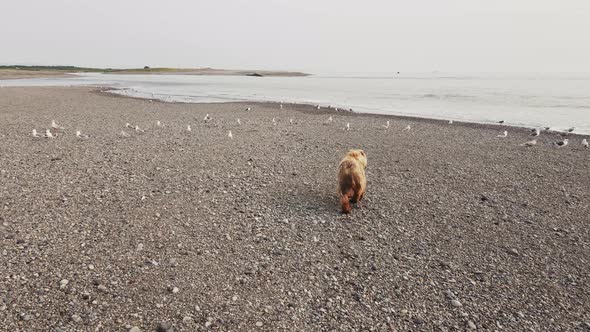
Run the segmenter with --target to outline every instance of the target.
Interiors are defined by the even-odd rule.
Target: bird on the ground
[[[546,129],[544,130],[548,131],[552,128],[548,126],[543,128]]]
[[[588,143],[587,139],[584,138],[581,143],[583,147],[587,148],[589,147],[589,143]]]
[[[90,136],[86,134],[82,134],[81,131],[77,130],[79,131],[76,131],[76,137],[83,139],[88,139],[89,137]]]
[[[351,130],[350,129],[350,123],[347,123],[345,129],[347,131]]]
[[[561,141],[553,143],[558,147],[564,147],[568,145],[569,141],[567,138]]]
[[[207,122],[211,121],[213,119],[208,115],[210,114],[206,114],[205,118],[204,116],[204,121]]]
[[[506,131],[503,132],[503,133],[496,136],[497,137],[501,138],[506,137],[508,136],[508,132]]]
[[[532,134],[531,132],[531,136],[535,136],[533,137],[539,136],[541,132],[540,129],[533,129]]]
[[[273,125],[277,125],[277,123],[274,117],[272,120]]]
[[[50,129],[46,129],[46,132],[45,137],[50,138],[56,138],[56,135],[53,134]]]
[[[535,138],[534,140],[528,141],[526,142],[521,144],[521,146],[531,147],[537,144],[537,140]]]
[[[131,129],[135,129],[134,128],[130,123],[126,123],[125,126],[126,127]]]
[[[280,109],[283,109],[283,104],[280,104]]]
[[[318,110],[322,108],[321,107],[320,105],[317,105],[317,108]]]
[[[37,129],[33,129],[32,132],[32,136],[35,138],[40,138],[43,136],[39,134],[36,130]]]
[[[120,133],[120,137],[121,136],[125,138],[132,136],[126,132],[122,130]]]
[[[502,124],[506,121],[503,120],[498,121],[499,124]]]
[[[403,130],[404,131],[410,131],[411,130],[411,126],[410,125],[406,126]]]
[[[329,116],[328,121],[328,122],[332,122],[333,120],[332,116]]]
[[[63,130],[64,128],[56,124],[55,120],[52,120],[51,124],[51,128],[57,130]]]
[[[244,110],[247,111],[251,111],[251,107],[248,107]]]
[[[159,120],[157,120],[156,125],[159,127],[164,127]]]
[[[453,120],[449,120],[448,124],[453,124]]]
[[[293,124],[293,118],[290,118],[289,122],[290,120],[290,124]]]
[[[336,106],[335,111],[338,111],[338,108]]]
[[[390,125],[390,121],[386,121],[386,124],[381,126],[384,127],[386,129],[388,129]]]
[[[237,120],[237,124],[240,125],[241,125],[241,122],[239,118]]]
[[[233,139],[233,136],[231,130],[228,132],[228,135],[229,139]]]
[[[569,133],[573,132],[575,129],[575,127],[570,127],[572,128],[568,128],[567,131]]]
[[[187,131],[191,132],[192,130],[191,126],[189,125],[187,125]]]
[[[135,129],[136,132],[143,133],[146,131],[142,129],[137,125],[136,125],[134,129]]]

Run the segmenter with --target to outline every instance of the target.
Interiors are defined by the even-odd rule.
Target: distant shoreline
[[[311,74],[300,72],[280,71],[258,70],[241,70],[227,69],[205,68],[152,68],[148,67],[142,68],[118,69],[108,68],[91,68],[68,66],[22,66],[15,65],[11,66],[0,66],[0,79],[40,78],[55,77],[70,77],[77,73],[94,73],[113,74],[136,75],[181,75],[236,76],[269,77],[301,77],[308,76]]]

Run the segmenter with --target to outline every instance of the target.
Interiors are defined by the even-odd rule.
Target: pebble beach
[[[264,103],[179,104],[120,97],[93,88],[2,87],[0,97],[0,331],[388,331],[589,331],[590,323],[590,149],[581,146],[582,136],[570,133],[568,146],[559,148],[551,144],[564,138],[558,133],[543,131],[532,148],[520,145],[532,139],[529,129],[497,125],[486,125],[336,111],[307,105]],[[366,151],[368,187],[362,206],[343,216],[336,195],[336,174],[339,160],[352,147]],[[32,128],[43,134],[53,119],[63,128],[55,139],[31,136]],[[78,139],[77,129],[89,137]],[[506,138],[495,137],[507,129]]]

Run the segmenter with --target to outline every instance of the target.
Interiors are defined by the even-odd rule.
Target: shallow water
[[[274,101],[319,104],[325,106],[329,105],[361,112],[403,115],[474,122],[491,123],[503,120],[509,125],[533,127],[549,126],[558,131],[575,126],[577,133],[590,134],[590,75],[517,76],[513,75],[449,75],[435,74],[379,76],[350,75],[346,76],[317,75],[306,77],[263,77],[164,75],[106,75],[93,73],[74,78],[30,79],[0,81],[2,86],[73,86],[90,85],[111,86],[119,89],[120,94],[166,101],[185,102]]]

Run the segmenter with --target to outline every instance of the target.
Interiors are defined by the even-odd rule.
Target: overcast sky
[[[172,67],[208,67],[242,69],[282,69],[315,72],[431,72],[590,72],[590,0],[278,0],[99,0],[0,0],[0,64],[67,64],[82,66],[113,67],[167,66]]]

